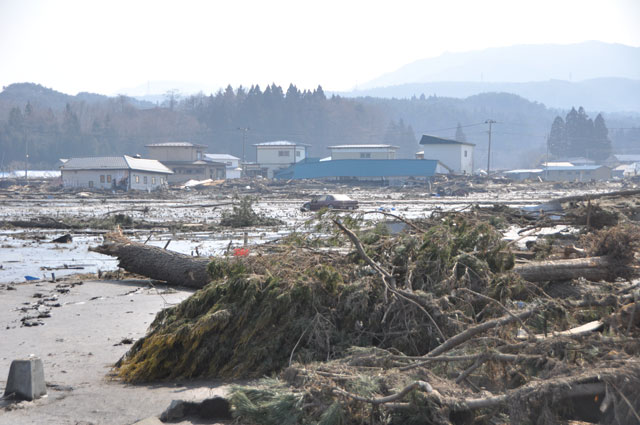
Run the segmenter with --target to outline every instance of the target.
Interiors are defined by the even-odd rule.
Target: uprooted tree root
[[[146,336],[138,341],[118,364],[118,374],[129,383],[194,377],[247,378],[280,375],[254,386],[234,388],[231,399],[236,417],[243,423],[397,423],[555,423],[562,418],[596,418],[604,423],[630,423],[640,409],[634,386],[640,385],[638,327],[635,291],[625,282],[602,284],[601,289],[580,293],[572,299],[550,297],[543,286],[526,281],[513,271],[513,255],[495,227],[469,214],[450,214],[408,228],[406,232],[393,236],[378,228],[353,232],[340,219],[334,218],[338,238],[351,243],[356,250],[345,256],[319,247],[296,234],[279,244],[253,250],[252,256],[217,259],[208,266],[212,282],[180,304],[159,313]]]

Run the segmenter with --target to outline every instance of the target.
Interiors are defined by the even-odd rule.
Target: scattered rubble
[[[517,264],[511,242],[503,240],[501,230],[510,222],[524,223],[515,209],[472,209],[467,212],[447,212],[414,222],[398,234],[390,234],[386,226],[362,226],[357,216],[327,215],[325,227],[333,223],[335,234],[324,241],[298,234],[252,250],[251,255],[215,259],[207,266],[212,282],[179,305],[160,312],[146,337],[139,339],[117,365],[118,375],[129,382],[208,377],[246,379],[278,374],[249,387],[235,387],[230,399],[237,420],[249,423],[440,423],[445,424],[484,423],[492,418],[497,421],[551,423],[561,419],[594,420],[604,423],[629,423],[640,407],[640,399],[632,389],[640,384],[637,302],[637,275],[638,225],[628,222],[598,231],[586,223],[574,223],[585,233],[571,242],[578,259],[552,259],[560,252],[553,241],[543,260]],[[553,288],[574,287],[572,296],[553,297]],[[352,250],[347,257],[331,250],[334,245],[351,244]],[[535,219],[536,228],[552,225],[546,216]]]
[[[215,258],[181,255],[123,237],[125,232],[110,233],[94,251],[117,257],[122,269],[176,285],[200,288],[192,297],[159,313],[146,336],[134,342],[129,352],[117,363],[115,371],[124,381],[133,383],[196,378],[268,378],[233,388],[228,399],[237,423],[424,423],[447,424],[523,423],[549,424],[572,420],[613,424],[634,423],[640,410],[640,322],[638,264],[640,195],[633,191],[596,191],[587,184],[539,184],[546,194],[535,208],[523,208],[521,196],[494,206],[494,198],[526,190],[528,185],[493,179],[460,178],[435,182],[433,187],[405,187],[400,195],[387,188],[376,189],[375,202],[360,188],[347,188],[369,204],[357,213],[308,214],[303,234],[291,229],[276,242],[234,250]],[[325,183],[292,184],[227,182],[217,185],[215,191],[259,194],[264,202],[302,198],[324,189]],[[246,197],[202,224],[218,230],[225,220],[233,227],[267,225],[253,209],[256,201]],[[107,221],[118,217],[122,226],[154,212],[152,207],[134,216],[122,211],[100,216]],[[47,314],[44,293],[24,312],[28,315]],[[550,193],[566,194],[566,187],[590,193],[550,200]],[[216,210],[228,197],[202,208]],[[389,217],[403,225],[390,232]],[[387,199],[394,209],[380,207]],[[43,320],[47,318],[29,317],[25,321]],[[203,186],[199,194],[214,190]],[[67,287],[55,288],[62,295]]]

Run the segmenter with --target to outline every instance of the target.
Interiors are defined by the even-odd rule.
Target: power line
[[[455,130],[459,127],[457,125],[456,127],[444,128],[440,129],[424,130],[418,131],[418,133],[427,133],[434,132],[432,133],[438,132],[451,130]],[[483,121],[482,123],[478,123],[463,125],[460,126],[460,128],[464,128],[476,126],[485,124]]]

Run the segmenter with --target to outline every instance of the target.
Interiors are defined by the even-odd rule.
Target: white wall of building
[[[470,145],[460,145],[461,163],[461,173],[464,174],[469,174],[467,175],[473,174],[474,168],[474,146]]]
[[[451,169],[458,174],[473,174],[473,166],[474,146],[462,144],[424,144],[424,159],[434,159],[439,161]]]
[[[62,181],[64,187],[74,188],[102,189],[107,190],[112,189],[121,184],[122,181],[129,176],[129,170],[115,170],[62,170]],[[153,190],[166,185],[166,181],[167,176],[163,174],[139,171],[131,171],[131,189],[138,190]]]
[[[396,159],[395,149],[383,148],[338,148],[334,149],[331,149],[331,156],[332,160],[351,159]]]
[[[131,170],[130,173],[131,177],[130,188],[133,190],[142,190],[146,191],[150,190],[154,190],[167,185],[167,179],[168,175],[165,174],[153,173],[145,171]]]
[[[274,170],[285,168],[294,163],[300,162],[305,159],[305,154],[306,150],[304,146],[270,145],[272,146],[257,146],[257,163],[261,166],[268,169],[268,178],[272,178]]]
[[[242,173],[242,169],[240,168],[227,168],[226,171],[226,179],[236,179],[241,177]]]
[[[233,179],[240,178],[241,176],[240,159],[229,155],[225,155],[205,154],[206,160],[215,162],[224,163],[226,168],[226,179]]]
[[[162,161],[195,161],[203,159],[204,148],[202,148],[191,146],[147,146],[150,158]]]
[[[63,170],[61,171],[63,186],[73,188],[84,188],[107,189],[112,189],[128,176],[128,170]]]

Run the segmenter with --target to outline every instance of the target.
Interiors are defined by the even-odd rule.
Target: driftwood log
[[[556,281],[568,280],[582,278],[592,281],[606,280],[619,275],[629,272],[629,268],[606,256],[594,257],[572,259],[531,262],[533,263],[515,266],[514,271],[528,281],[533,282]]]
[[[172,286],[185,286],[199,289],[209,283],[210,279],[206,269],[210,259],[201,257],[194,257],[156,247],[130,241],[120,233],[112,233],[105,236],[105,240],[102,245],[89,250],[118,258],[120,267],[129,272],[139,274],[154,279],[165,281]],[[582,278],[592,281],[606,280],[628,272],[629,268],[606,256],[575,259],[532,262],[532,263],[515,266],[514,271],[530,282],[558,281]],[[391,278],[391,286],[395,287],[394,278],[390,275],[385,277],[386,282]]]
[[[211,280],[206,270],[210,259],[201,257],[193,257],[164,249],[131,241],[117,232],[106,236],[102,245],[90,248],[90,250],[102,254],[117,257],[119,261],[119,267],[129,272],[139,274],[154,279],[164,281],[171,286],[184,286],[198,289],[203,287]]]

